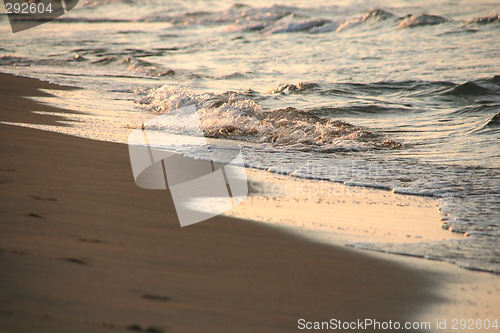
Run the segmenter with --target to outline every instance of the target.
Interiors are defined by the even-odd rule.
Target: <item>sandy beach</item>
[[[0,124],[0,309],[0,332],[107,332],[136,331],[159,332],[283,332],[298,331],[298,320],[325,321],[335,318],[344,321],[372,318],[381,321],[413,321],[440,305],[444,312],[459,308],[473,318],[498,317],[498,280],[496,276],[470,272],[440,263],[426,263],[422,260],[387,260],[385,256],[371,254],[348,248],[317,243],[297,236],[283,229],[223,215],[185,228],[180,228],[169,192],[144,190],[135,185],[131,170],[127,146],[90,140],[10,125]],[[0,121],[37,123],[54,125],[71,111],[37,103],[24,96],[47,96],[37,89],[68,89],[32,79],[0,75]],[[409,199],[406,211],[414,207],[413,218],[439,222],[438,212],[427,204]],[[360,206],[352,200],[349,210],[346,206],[341,216],[359,216],[352,221],[339,220],[339,226],[357,228],[364,214],[354,213]],[[369,214],[383,208],[383,192],[372,191],[369,198],[374,203]],[[443,298],[446,287],[454,289],[461,283],[463,289],[456,292],[463,297]],[[378,216],[401,218],[401,212],[391,210]],[[35,110],[60,113],[60,117],[30,113]],[[382,228],[375,231],[377,238],[389,230]],[[475,299],[480,305],[470,303],[474,294],[481,299]],[[401,237],[407,237],[404,230],[397,230]],[[444,269],[432,270],[437,264]]]

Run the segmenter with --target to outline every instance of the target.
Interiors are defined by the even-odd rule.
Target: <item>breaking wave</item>
[[[179,117],[174,110],[193,104],[198,105],[198,114],[205,137],[240,140],[258,143],[265,143],[290,149],[305,151],[331,152],[336,151],[359,151],[371,149],[398,148],[401,144],[373,131],[341,121],[320,117],[311,112],[297,109],[292,107],[268,111],[263,109],[255,100],[247,98],[254,92],[250,91],[241,93],[229,92],[222,94],[207,93],[199,95],[194,94],[190,89],[176,85],[166,85],[157,89],[149,90],[138,90],[137,94],[144,96],[137,102],[147,109],[158,114],[171,114],[175,117]],[[162,130],[171,130],[178,134],[185,134],[185,128],[162,128]],[[171,124],[181,124],[186,123],[177,119]]]

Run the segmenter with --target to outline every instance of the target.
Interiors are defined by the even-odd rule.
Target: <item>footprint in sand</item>
[[[31,212],[27,214],[28,217],[39,218],[37,219],[42,219],[45,218],[41,215],[37,213]]]
[[[165,296],[149,294],[144,294],[143,293],[142,298],[151,300],[160,301],[169,301],[170,299],[169,297]]]
[[[129,330],[141,332],[158,333],[163,333],[164,331],[158,328],[150,326],[151,327],[144,328],[137,324],[132,324],[126,327]]]
[[[30,197],[36,200],[49,201],[57,201],[57,199],[55,198],[42,197],[37,195],[33,195]]]
[[[108,242],[102,240],[96,239],[92,239],[78,238],[77,240],[81,242],[87,243],[100,244],[104,244]]]
[[[86,265],[90,264],[90,260],[89,259],[81,258],[61,258],[59,259],[65,261],[82,265]]]

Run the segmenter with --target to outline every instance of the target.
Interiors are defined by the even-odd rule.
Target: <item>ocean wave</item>
[[[302,94],[315,90],[319,90],[317,89],[321,86],[317,83],[311,82],[301,82],[296,85],[294,84],[281,84],[272,88],[271,93],[292,94]]]
[[[55,66],[59,67],[67,63],[76,62],[86,61],[87,59],[78,55],[72,55],[63,59],[52,58],[38,59],[30,59],[26,57],[12,56],[9,55],[5,56],[0,56],[0,66],[9,66],[22,67],[37,66],[35,65],[42,66]]]
[[[488,128],[495,127],[500,127],[500,112],[497,112],[485,125],[485,127],[490,127]]]
[[[372,9],[363,17],[363,21],[366,21],[370,19],[374,19],[380,21],[381,21],[393,18],[395,17],[395,15],[391,13],[381,9]]]
[[[268,111],[264,110],[256,101],[245,97],[251,96],[254,92],[216,94],[208,93],[197,95],[186,87],[175,85],[166,85],[157,89],[149,90],[140,89],[137,94],[144,96],[137,102],[147,109],[158,114],[170,114],[174,117],[179,117],[174,110],[190,105],[196,104],[204,135],[211,138],[220,138],[270,144],[277,147],[305,151],[331,152],[336,151],[360,151],[372,149],[399,148],[401,144],[373,131],[341,121],[324,118],[318,116],[311,112],[297,109],[292,107]],[[171,122],[173,127],[164,130],[169,130],[179,134],[185,134],[186,128],[175,126],[189,122],[180,119]]]
[[[382,21],[395,17],[395,15],[381,9],[373,9],[363,16],[343,21],[336,22],[326,18],[322,18],[306,17],[305,19],[303,14],[299,12],[298,8],[292,7],[273,6],[269,8],[257,8],[250,10],[246,10],[238,15],[235,21],[229,26],[228,30],[232,32],[237,31],[260,31],[273,34],[278,33],[286,33],[306,31],[313,34],[330,32],[333,31],[339,32],[346,29],[351,28],[363,23],[371,20]],[[230,16],[224,15],[225,20],[230,20]]]
[[[340,116],[365,115],[370,114],[378,114],[401,113],[407,113],[409,110],[409,108],[397,107],[389,107],[377,105],[358,105],[339,107],[331,107],[327,106],[311,108],[309,111],[319,115],[324,115],[325,117]]]
[[[470,20],[465,23],[469,24],[486,24],[496,22],[500,22],[500,12],[493,12],[488,15],[489,16],[475,18]]]
[[[410,14],[400,17],[381,8],[372,9],[362,16],[351,18],[340,19],[326,16],[331,14],[318,14],[317,9],[312,8],[281,5],[275,5],[268,7],[254,7],[242,4],[236,4],[224,11],[214,12],[202,11],[181,13],[173,15],[167,14],[156,14],[140,18],[135,21],[142,22],[167,22],[177,25],[187,26],[194,25],[227,25],[227,32],[259,32],[272,34],[283,33],[306,32],[314,34],[332,32],[340,32],[360,25],[367,22],[388,21],[394,23],[394,27],[400,28],[409,28],[440,24],[449,20],[439,15],[426,14],[414,15]],[[482,24],[498,22],[500,15],[497,11],[487,16],[475,18],[464,22],[469,24],[473,23]]]
[[[423,14],[416,16],[410,15],[407,16],[407,17],[402,20],[398,27],[399,28],[409,28],[423,26],[440,24],[449,21],[445,18],[440,16],[435,15]]]
[[[388,12],[381,9],[371,9],[367,14],[362,17],[355,18],[344,22],[340,24],[336,30],[337,32],[360,25],[361,24],[370,20],[383,21],[395,17],[393,14]]]
[[[480,115],[484,114],[489,115],[496,110],[500,110],[500,104],[485,104],[487,105],[482,105],[466,106],[457,110],[452,113],[453,116],[472,115]]]
[[[273,34],[280,33],[308,32],[313,34],[342,31],[370,21],[390,21],[398,28],[406,28],[433,25],[447,22],[447,18],[437,15],[425,14],[415,15],[409,14],[403,17],[399,17],[381,8],[372,9],[362,16],[351,18],[338,18],[342,13],[342,9],[325,11],[320,11],[314,7],[299,7],[283,5],[276,5],[265,7],[254,7],[244,4],[235,4],[225,10],[219,11],[190,11],[173,14],[169,12],[149,15],[131,19],[127,18],[63,17],[58,21],[69,22],[104,23],[131,22],[166,22],[179,26],[206,25],[227,25],[227,32],[260,32]],[[474,18],[464,22],[468,24],[482,24],[498,22],[500,18],[500,12],[493,12],[487,16]],[[82,6],[88,9],[118,2],[117,0],[104,0],[99,1],[87,2]],[[123,31],[125,34],[133,32]]]
[[[365,83],[342,82],[338,83],[323,83],[310,91],[321,96],[328,96],[358,98],[362,96],[371,98],[378,96],[391,96],[391,100],[394,97],[415,98],[440,96],[444,93],[457,86],[457,84],[452,82],[444,81],[404,80],[406,81],[384,81]],[[398,103],[398,105],[404,107],[411,106],[412,103]],[[480,83],[488,86],[490,83]]]
[[[301,82],[299,83],[282,83],[272,88],[269,93],[273,94],[288,95],[298,95],[315,94],[321,96],[337,96],[344,97],[347,95],[357,98],[364,96],[371,98],[375,96],[386,95],[403,97],[407,98],[452,96],[463,97],[488,97],[478,101],[483,105],[495,104],[500,102],[500,75],[468,81],[459,84],[447,81],[422,81],[418,80],[396,81],[386,81],[363,83],[344,82],[334,83]],[[399,103],[395,108],[405,108],[411,104]],[[388,107],[391,109],[392,105]]]
[[[292,14],[294,9],[293,7],[281,6],[275,6],[263,8],[253,8],[246,6],[234,6],[219,17],[223,21],[230,23],[228,30],[232,32],[247,31],[260,31],[270,26],[275,22],[283,18]]]
[[[0,56],[0,66],[29,66],[33,64],[34,60],[29,59],[25,57],[7,55],[5,56]]]
[[[485,81],[496,84],[500,84],[500,75],[496,75],[490,78],[485,79]]]
[[[252,7],[245,5],[234,5],[227,10],[222,12],[190,12],[174,15],[155,15],[141,18],[137,21],[156,22],[167,22],[178,25],[203,25],[226,24],[228,32],[250,32],[255,31],[272,34],[281,33],[306,32],[315,34],[334,31],[339,32],[370,21],[384,21],[399,18],[395,15],[382,9],[372,9],[362,16],[338,21],[333,20],[327,17],[314,17],[312,9],[277,5],[269,7]],[[416,16],[410,15],[400,18],[399,28],[422,26],[442,23],[448,20],[438,15],[423,14]]]
[[[481,30],[466,28],[462,27],[457,29],[456,29],[437,34],[437,36],[441,36],[460,35],[469,35],[474,34],[479,32]]]
[[[102,57],[98,59],[91,62],[93,64],[102,65],[106,65],[118,62],[119,61],[117,57],[113,56],[109,56],[111,57]]]
[[[122,60],[122,64],[128,65],[128,70],[133,72],[139,75],[148,76],[160,76],[158,77],[167,76],[174,76],[176,72],[172,69],[168,69],[160,65],[140,59],[136,59],[128,57]]]
[[[309,33],[314,34],[325,33],[335,31],[338,29],[339,25],[339,23],[330,21],[320,26],[313,27],[313,28],[309,30]]]
[[[319,27],[327,23],[329,23],[332,21],[320,19],[306,19],[298,21],[290,22],[279,22],[262,30],[263,32],[272,34],[281,33],[298,32],[310,30],[310,29]]]
[[[469,96],[488,95],[494,93],[494,92],[487,88],[482,86],[478,83],[473,81],[468,81],[464,83],[456,86],[444,92],[444,95],[463,96]]]

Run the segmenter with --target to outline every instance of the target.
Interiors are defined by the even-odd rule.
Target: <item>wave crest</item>
[[[464,96],[469,96],[488,95],[493,93],[491,90],[483,86],[476,82],[472,81],[468,81],[464,83],[456,86],[452,88],[444,93],[445,95]]]
[[[489,120],[485,126],[488,127],[500,127],[500,112],[498,112]]]
[[[500,12],[493,12],[488,15],[489,16],[475,18],[470,20],[465,23],[469,24],[486,24],[496,22],[500,22]]]
[[[402,20],[398,27],[399,28],[409,28],[421,26],[434,25],[443,23],[449,21],[443,17],[435,15],[423,14],[416,16],[414,16],[410,14],[405,18]]]

